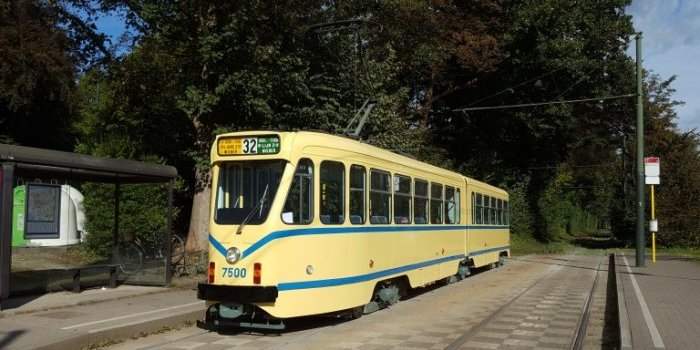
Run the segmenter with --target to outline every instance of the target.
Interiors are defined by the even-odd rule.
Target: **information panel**
[[[267,136],[245,137],[232,137],[220,138],[218,141],[217,148],[218,154],[222,156],[239,155],[266,155],[279,153],[280,149],[280,144],[279,137],[275,135],[265,135]]]

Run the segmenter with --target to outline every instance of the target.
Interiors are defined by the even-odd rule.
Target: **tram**
[[[208,281],[198,285],[198,298],[207,301],[206,317],[199,327],[214,328],[227,326],[278,329],[285,328],[284,320],[292,317],[327,314],[357,317],[393,304],[409,289],[443,281],[454,282],[469,276],[470,269],[489,265],[498,266],[510,253],[509,209],[507,192],[494,186],[353,139],[316,132],[288,132],[254,131],[218,135],[210,151],[213,179],[210,208]]]

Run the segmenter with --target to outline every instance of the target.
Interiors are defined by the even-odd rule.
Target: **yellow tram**
[[[213,173],[209,245],[208,281],[198,286],[198,297],[207,301],[208,309],[203,327],[233,326],[244,327],[284,328],[284,318],[331,313],[356,317],[397,302],[406,290],[440,281],[454,281],[467,277],[470,268],[500,264],[510,253],[508,194],[503,190],[443,169],[348,138],[315,132],[281,132],[255,131],[219,135],[210,150]]]

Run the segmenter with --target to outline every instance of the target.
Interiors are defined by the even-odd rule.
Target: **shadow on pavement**
[[[27,331],[23,330],[14,330],[8,332],[4,334],[0,340],[0,349],[4,349],[17,339],[19,337]]]
[[[625,247],[625,243],[612,237],[578,237],[571,240],[570,242],[574,245],[590,249],[606,249],[621,248]]]
[[[21,307],[22,306],[28,304],[42,296],[41,294],[32,294],[32,295],[12,297],[9,299],[2,301],[2,310],[9,310]],[[2,349],[1,345],[0,349]]]
[[[324,316],[309,316],[305,317],[301,317],[285,320],[286,329],[280,330],[251,329],[235,328],[219,329],[215,332],[221,335],[233,335],[244,334],[264,336],[281,336],[285,334],[300,331],[317,328],[329,327],[349,321],[350,319],[342,317]]]

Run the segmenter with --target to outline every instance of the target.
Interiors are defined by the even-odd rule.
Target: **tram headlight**
[[[226,252],[226,260],[229,264],[233,264],[235,263],[240,259],[241,255],[241,251],[236,247],[230,247]]]

